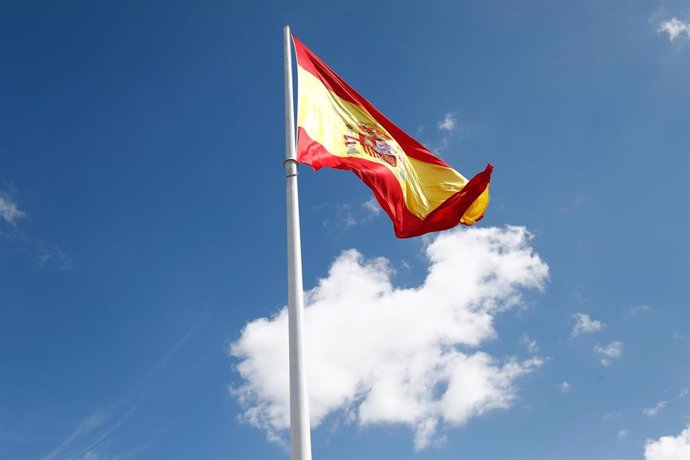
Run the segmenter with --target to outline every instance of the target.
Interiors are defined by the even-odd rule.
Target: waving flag
[[[489,183],[493,167],[490,163],[484,171],[468,180],[395,125],[335,73],[320,59],[293,36],[298,64],[298,127],[297,160],[314,168],[329,167],[353,171],[372,191],[377,201],[392,220],[396,237],[405,238],[450,228],[460,224],[471,225],[482,218],[489,201]]]

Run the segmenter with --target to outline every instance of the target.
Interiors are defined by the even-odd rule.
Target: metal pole
[[[303,313],[303,290],[297,174],[297,169],[293,101],[291,38],[289,26],[284,26],[285,120],[286,132],[286,159],[284,163],[286,176],[287,216],[288,289],[289,345],[290,403],[291,455],[292,460],[311,460],[311,446],[307,390],[303,357],[303,339],[302,335]]]

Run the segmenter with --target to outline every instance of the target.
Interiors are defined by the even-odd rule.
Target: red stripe
[[[342,99],[364,108],[398,143],[409,157],[425,162],[451,168],[448,164],[434,155],[421,144],[394,124],[380,112],[369,102],[351,87],[317,56],[312,52],[293,35],[298,65],[316,77],[332,92]]]
[[[445,230],[457,226],[466,211],[488,186],[493,167],[490,163],[485,170],[473,177],[463,189],[450,197],[425,218],[421,219],[409,211],[405,204],[399,182],[388,168],[378,163],[355,157],[340,157],[330,154],[322,145],[310,138],[306,131],[301,126],[298,130],[298,143],[299,161],[312,166],[315,170],[326,167],[349,170],[359,177],[373,192],[378,202],[393,222],[395,234],[398,238],[407,238],[421,235],[426,233]]]

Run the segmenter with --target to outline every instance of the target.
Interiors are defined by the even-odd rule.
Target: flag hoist
[[[324,166],[351,171],[371,189],[378,203],[391,219],[396,237],[406,238],[451,228],[459,224],[472,225],[482,218],[489,202],[489,185],[493,166],[489,164],[486,169],[468,180],[462,175],[390,121],[290,33],[289,26],[284,27],[286,157],[285,163],[287,195],[288,283],[291,448],[293,460],[311,460],[310,435],[302,336],[303,294],[297,184],[297,162],[305,163],[317,170]],[[297,143],[295,137],[292,73],[291,38],[295,47],[299,91]]]

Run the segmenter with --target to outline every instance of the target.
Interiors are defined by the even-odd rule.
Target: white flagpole
[[[312,460],[307,390],[303,357],[303,339],[302,335],[303,313],[303,289],[299,213],[294,115],[293,107],[292,58],[290,45],[291,39],[289,26],[284,26],[285,121],[286,133],[286,159],[284,163],[286,176],[287,214],[288,291],[289,343],[290,414],[291,444],[291,460]]]

